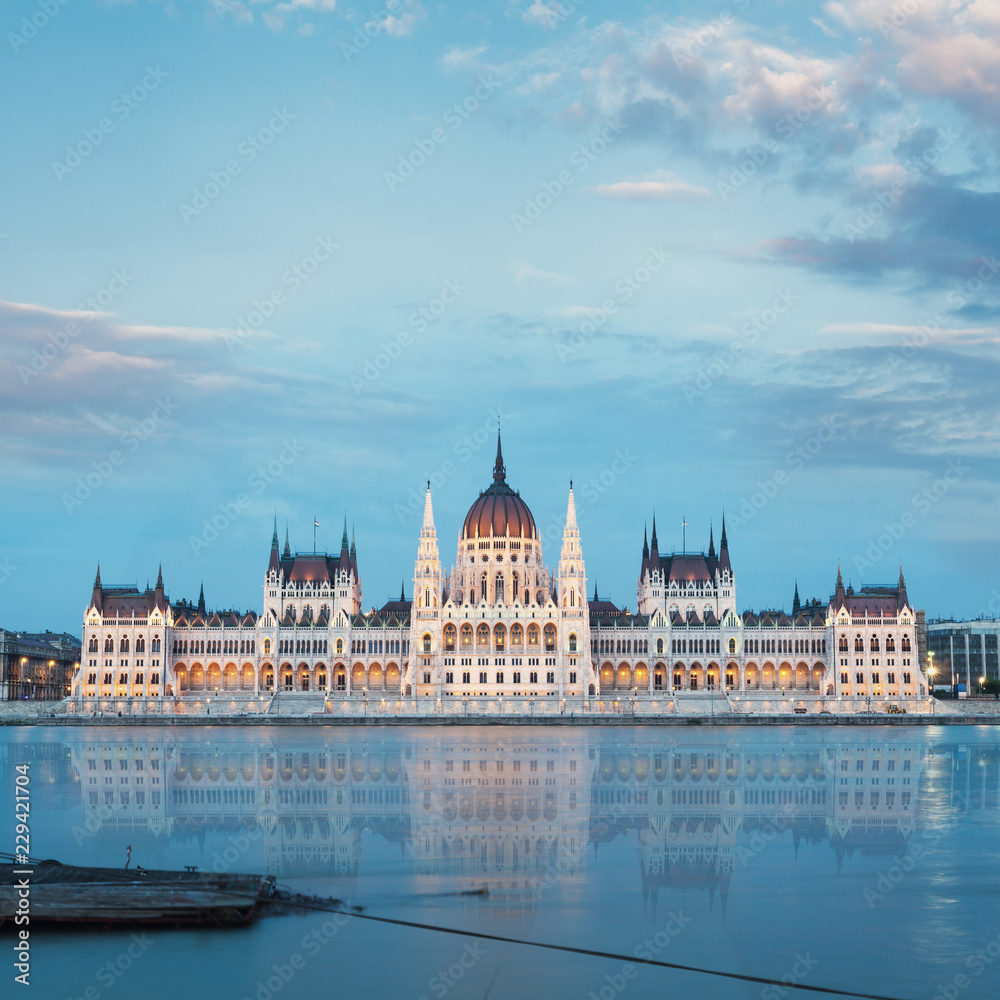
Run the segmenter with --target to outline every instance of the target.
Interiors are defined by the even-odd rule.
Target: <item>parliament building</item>
[[[84,619],[83,649],[71,692],[81,711],[137,711],[342,712],[459,713],[469,715],[629,711],[640,714],[681,711],[710,701],[713,712],[835,710],[845,699],[897,703],[926,698],[923,613],[912,608],[901,570],[897,585],[845,589],[840,572],[828,603],[800,603],[797,590],[790,610],[740,611],[724,518],[717,549],[711,532],[707,552],[660,552],[655,525],[643,540],[635,610],[618,607],[589,589],[571,482],[560,551],[554,570],[546,565],[539,531],[526,501],[509,485],[499,437],[491,484],[473,501],[459,532],[456,557],[450,572],[442,564],[429,483],[413,573],[412,592],[364,614],[357,551],[345,525],[340,553],[292,553],[287,536],[281,549],[275,522],[259,611],[209,610],[202,593],[197,604],[167,599],[161,570],[154,588],[103,586],[99,567]]]

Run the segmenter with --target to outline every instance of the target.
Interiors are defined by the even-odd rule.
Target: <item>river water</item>
[[[30,764],[32,855],[82,865],[122,866],[130,845],[133,866],[269,873],[299,891],[344,899],[367,915],[468,930],[470,937],[320,913],[265,918],[246,929],[52,932],[37,927],[31,936],[31,998],[96,1000],[286,1000],[290,998],[519,998],[806,997],[808,992],[488,939],[483,934],[659,960],[712,970],[891,997],[975,1000],[1000,996],[1000,727],[878,728],[373,728],[369,731],[284,727],[276,728],[28,728],[0,730],[5,817],[13,814],[15,766]],[[2,833],[13,850],[13,822]]]

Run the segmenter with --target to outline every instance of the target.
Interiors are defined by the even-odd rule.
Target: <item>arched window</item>
[[[550,651],[554,650],[555,646],[556,631],[554,625],[550,624],[547,624],[544,629],[544,638],[546,651]]]
[[[497,573],[495,580],[495,603],[501,604],[504,603],[504,578],[502,573]]]
[[[423,638],[423,652],[427,653],[431,652],[431,637],[430,633],[424,633]]]
[[[856,652],[864,652],[864,647],[863,640],[861,635],[857,634],[855,638],[854,648]]]
[[[911,648],[910,639],[908,634],[904,634],[901,641],[901,652],[911,652]]]
[[[269,656],[271,652],[271,641],[269,638],[265,638],[263,646],[264,655]]]
[[[444,630],[444,644],[445,651],[453,651],[455,647],[457,633],[454,625],[448,623]]]
[[[477,628],[477,646],[486,646],[489,644],[490,632],[489,626],[483,623]]]
[[[657,639],[656,647],[657,655],[662,655],[664,651],[664,640],[661,638]]]
[[[577,637],[575,633],[570,634],[568,642],[569,644],[569,653],[577,653]]]
[[[89,641],[88,651],[92,653],[98,653],[98,640],[96,635],[92,635]]]
[[[519,646],[523,644],[524,633],[523,628],[518,622],[511,626],[510,639],[512,645]]]
[[[528,643],[530,645],[539,645],[539,630],[537,625],[530,624],[527,631]]]
[[[462,625],[460,634],[461,636],[461,643],[463,647],[471,646],[473,634],[472,626],[467,623]]]
[[[512,603],[517,602],[519,595],[519,581],[517,573],[512,573]]]
[[[895,652],[895,642],[893,634],[889,634],[886,638],[886,652]]]
[[[123,636],[120,641],[120,652],[125,653],[129,652],[129,640],[127,636]]]
[[[342,639],[337,639],[336,644],[336,655],[341,656],[343,653],[343,648],[344,644]],[[269,652],[269,649],[265,649],[265,654]],[[265,644],[267,647],[268,643]]]
[[[481,576],[481,580],[480,601],[485,603],[487,600],[487,577],[484,571]]]
[[[136,645],[136,653],[145,653],[145,638],[141,635],[137,638]]]
[[[878,637],[876,634],[872,634],[870,642],[870,652],[878,652],[880,646]]]

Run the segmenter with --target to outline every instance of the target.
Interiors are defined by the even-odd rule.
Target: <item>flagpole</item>
[[[316,553],[316,526],[317,520],[314,515],[314,556]]]

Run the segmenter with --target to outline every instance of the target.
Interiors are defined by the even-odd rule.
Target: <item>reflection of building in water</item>
[[[589,831],[589,797],[595,764],[593,749],[587,747],[587,735],[580,730],[567,735],[556,733],[546,740],[480,744],[474,739],[448,737],[416,747],[409,775],[414,792],[412,843],[419,883],[427,890],[447,889],[457,877],[462,888],[487,887],[492,902],[519,909],[536,903],[546,888],[557,889],[566,901],[577,902],[582,885]]]
[[[358,872],[366,833],[413,852],[413,870],[423,890],[442,891],[489,887],[491,905],[526,911],[547,891],[577,900],[585,877],[587,850],[636,833],[642,892],[651,904],[665,891],[694,888],[725,904],[735,874],[776,838],[791,836],[793,844],[830,842],[839,866],[853,853],[899,853],[921,823],[921,794],[932,804],[944,791],[992,824],[997,816],[1000,755],[996,748],[957,748],[936,758],[922,745],[861,740],[799,749],[764,745],[747,749],[699,744],[592,744],[586,730],[556,732],[549,738],[510,740],[442,729],[417,741],[373,747],[331,740],[311,750],[278,745],[247,750],[224,744],[148,745],[85,744],[72,754],[85,810],[85,827],[102,851],[133,843],[137,862],[147,867],[169,844],[197,843],[199,855],[174,861],[217,870],[266,870],[280,875],[318,874],[352,879]],[[932,760],[927,783],[919,780]]]

